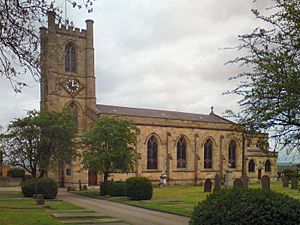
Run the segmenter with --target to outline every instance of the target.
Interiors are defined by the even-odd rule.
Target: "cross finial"
[[[211,110],[210,114],[214,114],[214,108],[215,107],[211,106]]]

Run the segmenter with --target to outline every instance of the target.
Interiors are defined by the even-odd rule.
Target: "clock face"
[[[66,79],[65,81],[65,85],[64,85],[66,90],[72,95],[77,93],[80,89],[80,84],[79,80],[75,79]]]

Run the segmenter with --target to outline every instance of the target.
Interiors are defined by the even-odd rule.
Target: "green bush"
[[[25,177],[25,170],[21,168],[12,168],[12,169],[8,171],[7,175],[8,177],[23,178]]]
[[[56,182],[52,179],[48,177],[45,177],[37,179],[37,194],[43,194],[45,199],[54,199],[57,195],[58,190],[58,186]]]
[[[125,182],[123,181],[110,181],[108,182],[107,183],[107,194],[111,196],[125,196]]]
[[[36,192],[36,186],[37,178],[33,178],[33,179],[28,180],[22,183],[21,185],[21,189],[24,197],[32,197]]]
[[[103,196],[107,195],[107,183],[109,182],[101,182],[100,185],[100,195]]]
[[[34,193],[35,194],[43,194],[45,199],[52,199],[56,197],[58,191],[58,187],[56,182],[52,179],[47,177],[42,177],[44,178],[36,178],[23,182],[21,186],[22,192],[24,197],[32,197]]]
[[[152,198],[153,192],[153,188],[151,182],[148,178],[142,177],[131,177],[133,178],[128,178],[125,183],[126,196],[131,199],[134,200],[149,200]]]
[[[234,189],[221,191],[208,196],[207,199],[200,203],[194,209],[191,220],[189,224],[192,225],[245,225],[258,224],[271,225],[275,224],[286,225],[300,224],[300,202],[283,194],[270,191],[266,191],[258,189],[246,189],[236,188]]]

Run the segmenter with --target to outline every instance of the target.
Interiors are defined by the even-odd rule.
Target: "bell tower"
[[[94,64],[93,29],[93,20],[86,20],[86,29],[81,29],[70,26],[59,25],[55,23],[55,12],[48,12],[48,28],[40,27],[41,50],[41,79],[40,83],[41,87],[41,99],[40,103],[41,109],[46,109],[56,111],[60,111],[66,108],[76,111],[78,126],[78,132],[81,133],[88,128],[94,119],[96,108],[95,83]]]

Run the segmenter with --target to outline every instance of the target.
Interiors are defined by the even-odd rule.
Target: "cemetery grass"
[[[82,196],[107,200],[113,201],[130,205],[138,206],[142,207],[174,213],[190,216],[192,213],[194,207],[200,202],[206,199],[206,197],[211,193],[205,193],[203,186],[177,186],[173,187],[153,188],[153,197],[151,200],[141,201],[137,201],[129,200],[125,197],[119,197],[99,196],[99,189],[93,189],[86,191],[78,191],[72,192]],[[289,188],[282,188],[282,182],[274,182],[270,184],[273,191],[286,194],[293,198],[300,200],[300,194],[298,190],[293,190]],[[254,183],[249,185],[249,188],[261,188],[261,183]]]
[[[23,198],[21,192],[0,192],[0,224],[27,225],[61,225],[61,223],[51,216],[51,213],[47,211],[47,209],[41,207],[37,208],[31,208],[36,206],[35,201],[30,198]],[[74,205],[65,202],[54,200],[46,200],[46,205],[50,206],[51,211],[52,210],[81,209]]]

